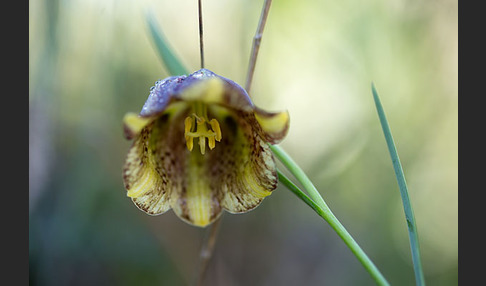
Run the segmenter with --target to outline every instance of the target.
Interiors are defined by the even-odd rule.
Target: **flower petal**
[[[185,167],[179,177],[180,187],[177,191],[172,193],[171,198],[171,205],[176,215],[185,221],[195,226],[204,227],[211,223],[220,215],[222,211],[213,188],[210,186],[210,179],[207,175],[206,155],[203,155],[199,152],[191,152],[187,151],[185,159]]]
[[[254,106],[245,90],[234,81],[218,75],[206,69],[201,69],[188,76],[184,80],[173,96],[179,100],[190,101],[200,101],[207,104],[215,104],[236,110],[240,110],[249,112],[253,111]]]
[[[180,108],[172,108],[142,129],[140,133],[135,139],[128,153],[123,172],[123,177],[127,194],[139,208],[149,214],[154,215],[162,214],[170,209],[170,198],[171,194],[177,188],[175,175],[180,167],[179,160],[176,160],[176,151],[184,151],[185,146],[180,147],[178,141],[175,145],[172,137],[174,132],[180,132],[176,136],[183,136],[183,131],[177,131],[181,128],[176,128],[170,124],[173,118],[179,118],[185,109],[178,106]]]
[[[145,118],[138,115],[132,112],[128,112],[124,117],[123,119],[124,127],[124,134],[126,139],[132,139],[136,136],[140,134],[141,130],[146,126],[152,121],[152,118]]]
[[[218,119],[221,123],[222,135],[222,140],[208,155],[208,175],[211,179],[210,184],[217,194],[217,198],[222,207],[230,213],[241,213],[249,211],[257,207],[266,196],[270,195],[277,185],[277,178],[275,162],[271,151],[268,145],[258,132],[259,126],[253,114],[252,113],[236,112],[236,114],[226,113],[228,115]],[[213,113],[216,108],[212,107]]]
[[[218,106],[210,106],[208,111],[209,117],[217,119],[220,123],[222,137],[212,150],[207,150],[203,156],[198,150],[189,151],[186,147],[184,152],[177,152],[177,160],[185,163],[174,178],[179,187],[175,188],[170,195],[170,204],[176,214],[185,221],[196,226],[204,227],[213,222],[221,213],[223,209],[231,213],[243,213],[251,210],[258,206],[266,196],[270,195],[277,185],[277,178],[275,162],[269,146],[262,136],[261,128],[253,114],[232,110]],[[170,124],[184,127],[184,123],[182,117]],[[181,131],[180,136],[174,134],[175,138],[184,138]],[[185,143],[181,141],[180,145],[185,147]]]
[[[123,175],[127,196],[132,198],[133,202],[142,210],[149,214],[155,215],[163,213],[169,209],[168,197],[170,192],[166,185],[166,179],[160,175],[153,154],[149,148],[151,147],[149,142],[153,132],[153,123],[151,125],[143,129],[139,136],[135,140],[129,152],[125,163]]]
[[[160,80],[155,83],[155,86],[151,87],[150,92],[148,98],[144,104],[140,113],[141,116],[146,117],[156,116],[162,114],[165,110],[174,100],[173,96],[177,93],[176,90],[180,87],[186,76],[176,76],[172,77],[169,77],[163,80]]]
[[[263,130],[266,141],[272,144],[277,144],[287,135],[289,126],[289,115],[288,111],[278,112],[270,113],[272,112],[267,112],[259,108],[255,108],[255,117],[258,122]]]
[[[160,81],[157,81],[151,89],[149,96],[140,113],[141,117],[147,117],[156,116],[162,113],[169,105],[175,101],[200,101],[207,104],[218,104],[230,108],[249,112],[253,110],[254,106],[245,90],[233,81],[218,75],[206,69],[201,69],[187,76],[170,77]]]
[[[213,221],[220,215],[222,210],[208,182],[205,165],[205,157],[199,152],[191,152],[187,149],[184,134],[184,120],[189,112],[187,108],[185,111],[169,112],[174,110],[171,105],[164,114],[142,130],[140,134],[135,140],[126,160],[124,171],[124,178],[127,194],[140,209],[151,215],[159,215],[172,208],[177,216],[188,223],[198,226],[204,227]]]
[[[289,117],[287,112],[270,113],[255,107],[244,89],[234,82],[205,69],[201,69],[187,76],[172,77],[156,82],[139,115],[129,113],[124,117],[125,134],[128,139],[135,138],[124,167],[124,180],[127,194],[140,209],[152,215],[160,214],[172,208],[177,216],[191,224],[203,227],[214,221],[224,209],[232,213],[242,213],[253,209],[277,187],[277,174],[274,158],[268,143],[276,144],[286,135],[289,125]],[[198,138],[201,142],[199,150],[192,151],[193,140],[187,140],[186,131],[191,128],[192,123],[186,119],[192,113],[189,108],[196,101],[208,106],[206,121],[216,133],[212,138],[207,137],[209,149],[205,149],[207,139],[202,136]]]

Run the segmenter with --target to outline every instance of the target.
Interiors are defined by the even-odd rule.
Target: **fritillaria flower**
[[[254,209],[276,188],[278,179],[274,157],[268,145],[280,142],[286,135],[289,125],[289,117],[288,112],[271,113],[255,107],[245,90],[234,82],[205,69],[201,69],[187,76],[173,76],[158,82],[152,87],[148,98],[139,114],[129,113],[124,116],[124,130],[126,138],[134,140],[126,159],[123,172],[123,177],[127,194],[138,208],[151,215],[159,215],[172,208],[176,215],[188,223],[203,227],[211,223],[225,210],[231,213],[243,213]]]

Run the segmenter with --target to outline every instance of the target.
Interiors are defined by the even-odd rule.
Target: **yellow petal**
[[[255,109],[255,117],[265,134],[267,141],[273,144],[280,142],[286,135],[288,131],[289,125],[289,114],[287,111],[275,113],[266,112],[260,109]]]
[[[181,95],[181,99],[185,101],[199,101],[210,104],[211,103],[219,103],[223,101],[224,89],[224,82],[220,79],[216,77],[210,77],[210,78],[197,82],[192,85],[184,90]]]
[[[174,188],[170,179],[171,170],[166,168],[162,170],[161,166],[167,166],[171,168],[172,157],[168,156],[163,156],[160,154],[169,154],[169,144],[166,144],[167,136],[169,129],[164,119],[158,118],[151,124],[142,129],[140,133],[135,139],[128,153],[123,170],[123,178],[128,197],[132,198],[133,203],[140,209],[151,215],[155,215],[163,213],[170,209],[170,205],[169,201],[170,193]]]
[[[225,136],[217,146],[217,152],[209,152],[206,156],[208,161],[207,166],[212,186],[217,194],[219,204],[227,211],[231,213],[243,213],[251,210],[257,207],[265,197],[269,196],[276,187],[277,183],[276,165],[271,151],[269,146],[261,136],[260,127],[251,124],[258,124],[255,120],[247,121],[248,117],[238,117],[235,115],[220,121],[222,132]]]
[[[127,190],[127,196],[132,198],[136,198],[139,197],[152,189],[157,181],[157,178],[152,166],[148,166],[142,170],[142,174],[138,180],[133,184],[131,188]]]
[[[144,127],[153,119],[151,118],[146,118],[142,117],[132,112],[128,112],[130,113],[125,114],[123,120],[125,132],[125,136],[129,139],[133,138],[134,137],[139,134]]]
[[[180,178],[180,188],[176,189],[171,195],[171,205],[176,215],[186,222],[195,226],[204,227],[213,222],[221,213],[222,209],[216,196],[215,188],[211,184],[212,180],[208,173],[208,166],[207,155],[202,155],[198,152],[185,153],[189,156],[185,158],[185,169],[179,174]]]

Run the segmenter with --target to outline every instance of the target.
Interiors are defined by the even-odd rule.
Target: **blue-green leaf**
[[[416,285],[425,285],[425,283],[420,256],[418,234],[412,207],[408,193],[408,189],[400,160],[394,142],[388,122],[382,105],[373,83],[372,84],[372,90],[373,96],[381,124],[392,161],[401,196],[405,214],[405,216],[409,232],[409,237],[414,268],[415,273]]]
[[[156,21],[154,16],[151,11],[146,11],[146,18],[147,22],[150,32],[150,34],[155,44],[158,53],[163,63],[167,69],[170,74],[175,76],[180,75],[184,75],[189,74],[187,70],[179,59],[172,50],[169,44],[161,30],[159,29]]]

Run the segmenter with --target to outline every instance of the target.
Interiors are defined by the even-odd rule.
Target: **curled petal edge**
[[[280,142],[287,135],[289,127],[289,121],[290,119],[288,111],[276,112],[268,112],[263,110],[259,108],[255,108],[255,117],[262,129],[265,138],[268,142],[272,144],[276,144]]]

